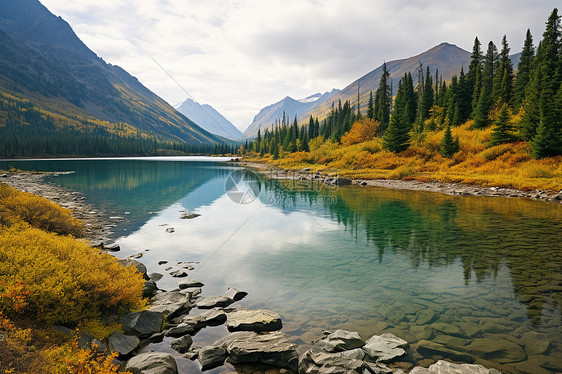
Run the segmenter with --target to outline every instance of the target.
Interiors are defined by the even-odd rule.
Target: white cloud
[[[76,2],[61,0],[41,0],[52,12],[65,18],[84,42],[107,62],[122,66],[149,88],[173,104],[186,99],[185,94],[148,55],[153,56],[197,101],[213,105],[243,131],[260,109],[288,95],[299,99],[315,92],[344,87],[355,79],[379,66],[382,62],[415,55],[445,40],[470,51],[475,35],[485,44],[491,39],[499,44],[503,34],[507,35],[513,52],[520,51],[526,28],[530,28],[536,41],[541,37],[548,14],[558,5],[556,0],[543,0],[539,2],[491,0],[459,1],[430,0],[426,2],[369,0],[184,0],[83,0]]]

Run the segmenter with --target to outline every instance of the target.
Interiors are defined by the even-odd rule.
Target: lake
[[[431,193],[351,186],[332,188],[308,182],[280,181],[260,178],[233,163],[218,163],[220,159],[171,157],[167,158],[49,160],[37,161],[0,161],[0,170],[12,166],[25,170],[77,172],[52,178],[55,183],[81,192],[89,203],[113,215],[126,217],[115,228],[115,237],[122,249],[116,256],[124,257],[141,252],[149,271],[167,274],[157,284],[164,289],[175,289],[177,280],[168,275],[159,261],[196,261],[190,276],[205,283],[203,296],[221,295],[230,285],[250,294],[236,305],[274,310],[281,314],[285,332],[296,343],[307,344],[321,336],[323,330],[347,329],[357,331],[366,338],[374,334],[392,332],[410,343],[409,355],[401,361],[429,363],[440,358],[469,360],[510,373],[562,373],[562,205],[519,198],[462,197]],[[225,335],[227,330],[223,326],[205,329],[194,338],[195,345],[204,346]],[[181,359],[179,363],[183,372],[198,370],[197,364]],[[201,214],[196,219],[179,219],[183,211]],[[170,351],[167,341],[149,348]],[[165,232],[172,226],[174,233]],[[225,371],[224,367],[211,372]]]

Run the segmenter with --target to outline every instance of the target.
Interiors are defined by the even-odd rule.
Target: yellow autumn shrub
[[[142,276],[132,267],[126,268],[120,265],[114,257],[94,249],[69,237],[52,234],[33,227],[18,225],[10,227],[0,227],[0,311],[13,320],[23,317],[31,317],[53,324],[75,325],[88,318],[96,318],[105,313],[117,311],[121,305],[131,308],[138,308],[143,306],[141,295],[143,284]],[[13,287],[19,287],[25,294],[24,306],[14,309]]]
[[[49,373],[54,374],[112,374],[116,373],[131,374],[130,372],[120,372],[119,367],[114,363],[118,353],[106,356],[89,350],[80,349],[76,344],[64,344],[64,345],[45,350],[43,355],[49,367]]]
[[[83,224],[72,216],[71,211],[36,195],[19,191],[3,183],[0,183],[0,223],[8,227],[21,222],[25,222],[32,226],[48,231],[66,235],[81,236]]]

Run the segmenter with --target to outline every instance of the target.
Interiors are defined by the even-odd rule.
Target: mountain
[[[178,111],[196,123],[204,129],[214,134],[216,134],[229,139],[237,140],[242,137],[242,132],[239,130],[228,120],[221,114],[211,106],[207,104],[202,105],[188,98],[180,105],[176,107]]]
[[[245,131],[242,138],[251,138],[257,135],[258,130],[264,131],[266,127],[271,128],[275,122],[282,119],[284,114],[288,122],[293,120],[295,115],[300,118],[307,113],[330,100],[340,91],[334,88],[331,92],[317,93],[300,100],[296,100],[288,96],[278,102],[261,109],[259,113],[254,117],[253,121]]]
[[[397,88],[399,80],[403,77],[405,73],[410,72],[414,79],[417,83],[416,70],[421,62],[424,72],[428,65],[433,76],[438,68],[439,74],[445,80],[451,79],[453,75],[458,74],[463,66],[467,69],[471,53],[452,44],[446,43],[442,43],[425,52],[409,58],[391,61],[386,63],[388,71],[393,82],[393,87]],[[339,99],[343,102],[349,100],[352,106],[357,106],[357,92],[359,87],[360,104],[363,111],[366,111],[370,92],[375,93],[382,75],[382,64],[381,66],[353,82],[346,87],[328,101],[306,113],[300,121],[303,121],[311,115],[317,117],[321,120],[327,116],[331,109],[332,102],[338,103]]]
[[[21,136],[23,126],[30,138],[38,134],[28,128],[40,125],[45,134],[53,137],[68,133],[98,136],[107,140],[119,136],[155,142],[171,142],[198,145],[217,143],[225,140],[198,126],[140,83],[137,79],[121,68],[107,63],[87,47],[76,35],[68,23],[61,18],[55,16],[37,0],[1,0],[0,5],[0,103],[0,119],[5,117],[10,125],[0,137]],[[28,111],[32,112],[32,118],[42,115],[47,122],[16,120]],[[57,127],[58,135],[53,133],[52,127]]]

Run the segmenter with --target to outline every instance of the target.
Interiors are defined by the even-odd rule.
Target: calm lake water
[[[205,283],[203,295],[221,295],[229,285],[250,292],[239,304],[252,308],[267,308],[281,313],[284,324],[283,331],[300,345],[321,337],[322,330],[340,328],[357,331],[367,338],[376,333],[392,332],[410,342],[409,355],[403,361],[417,362],[444,358],[471,361],[509,373],[562,373],[562,206],[524,199],[447,196],[433,193],[389,190],[351,186],[332,189],[310,183],[264,180],[236,184],[241,168],[231,164],[197,161],[190,158],[150,159],[0,161],[0,170],[11,165],[21,169],[49,171],[75,170],[75,174],[52,178],[55,183],[81,192],[90,203],[114,215],[127,217],[114,230],[122,251],[116,255],[123,257],[140,252],[150,272],[168,273],[157,261],[198,261],[190,276]],[[226,334],[225,327],[205,329],[194,338],[196,345],[203,346]],[[259,188],[258,199],[226,192],[224,185]],[[157,284],[164,289],[176,288],[176,279],[167,275]],[[198,364],[179,359],[182,372],[197,370]],[[180,220],[181,211],[199,213],[200,217],[190,220]],[[171,351],[166,342],[149,348]],[[175,233],[166,233],[168,227],[174,227]],[[245,204],[236,203],[243,197]]]

